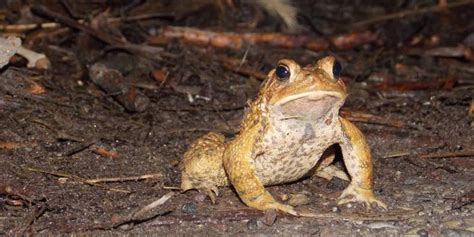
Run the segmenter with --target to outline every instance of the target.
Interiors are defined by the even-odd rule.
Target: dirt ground
[[[106,0],[85,4],[18,1],[1,6],[2,25],[50,22],[53,17],[37,9],[31,13],[33,3],[48,3],[43,6],[66,17],[91,21],[92,33],[66,25],[50,29],[37,28],[15,34],[22,37],[24,45],[38,52],[44,52],[52,63],[47,70],[26,68],[26,59],[16,56],[0,72],[0,235],[50,234],[177,235],[215,236],[219,235],[398,236],[474,236],[474,55],[474,4],[467,0],[464,5],[443,7],[436,1],[317,1],[293,1],[298,11],[299,28],[292,32],[278,17],[273,17],[255,3],[242,1],[191,1],[178,3],[171,1],[140,1],[135,5],[119,1],[108,6]],[[315,177],[288,184],[268,187],[275,198],[321,215],[315,218],[289,216],[271,211],[263,212],[246,207],[231,187],[222,187],[216,205],[195,190],[180,194],[172,187],[179,187],[180,178],[179,163],[190,142],[210,131],[218,131],[230,138],[236,133],[247,102],[254,98],[264,75],[282,58],[291,58],[304,66],[326,55],[334,55],[344,66],[342,75],[349,92],[343,115],[354,121],[366,136],[373,155],[375,194],[388,205],[388,210],[368,209],[358,204],[337,205],[337,197],[349,183],[335,178],[330,181]],[[321,50],[299,45],[282,47],[271,43],[253,44],[248,42],[240,47],[195,44],[192,39],[175,38],[165,40],[160,30],[167,26],[188,27],[209,32],[272,32],[327,40],[330,45]],[[346,35],[354,31],[368,31],[378,37],[361,43],[350,42],[348,47],[338,47],[330,38],[335,35]],[[104,83],[93,79],[90,68],[99,63],[118,70],[121,80]],[[164,16],[104,25],[104,18],[118,18],[159,12]],[[114,43],[112,39],[125,39],[135,45],[151,45],[150,35],[158,36],[147,54]],[[173,191],[177,193],[163,204],[139,215],[129,215]],[[93,183],[90,179],[122,178],[118,181]],[[380,18],[397,12],[405,12],[404,17]],[[379,21],[356,23],[375,17]],[[335,163],[343,168],[342,159]],[[97,32],[105,34],[105,41]],[[451,4],[464,1],[447,1]]]

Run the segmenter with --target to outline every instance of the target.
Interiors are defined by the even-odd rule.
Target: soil
[[[232,235],[400,236],[474,236],[474,116],[469,111],[474,95],[474,60],[469,54],[430,54],[428,49],[446,48],[449,52],[462,44],[468,50],[474,49],[474,44],[465,39],[474,34],[474,12],[470,5],[443,12],[432,12],[384,21],[363,27],[380,35],[380,40],[346,49],[329,48],[321,52],[297,47],[284,48],[267,45],[255,45],[234,49],[189,44],[176,39],[158,47],[164,48],[156,61],[112,47],[78,30],[64,30],[56,35],[31,36],[26,42],[36,51],[45,52],[51,62],[50,70],[26,69],[26,60],[16,57],[1,71],[0,104],[0,235],[42,234],[185,235],[207,236]],[[376,208],[369,210],[358,204],[337,205],[337,197],[348,183],[335,178],[329,181],[316,177],[308,178],[289,184],[267,187],[273,196],[280,200],[296,203],[298,210],[306,210],[321,214],[318,218],[295,217],[271,211],[263,212],[245,207],[231,187],[222,187],[215,206],[203,195],[195,191],[180,193],[172,188],[179,187],[180,178],[179,163],[190,142],[210,131],[218,131],[231,138],[236,132],[248,101],[255,97],[262,79],[230,70],[222,65],[222,58],[242,59],[242,67],[265,75],[280,58],[291,58],[303,65],[312,63],[327,54],[335,55],[344,65],[343,78],[350,92],[343,110],[353,112],[352,119],[367,137],[373,155],[375,194],[388,205],[387,211]],[[215,6],[192,11],[162,0],[158,7],[175,8],[180,17],[121,23],[115,27],[131,42],[140,43],[151,30],[168,25],[239,32],[287,31],[281,21],[268,15],[253,4],[236,1],[233,7],[224,4],[224,9]],[[345,1],[293,1],[300,12],[301,34],[320,37],[313,27],[326,36],[349,32],[347,26],[355,22],[394,12],[435,5],[436,1],[368,1],[364,3]],[[126,80],[149,100],[143,112],[133,112],[117,100],[117,94],[108,92],[91,80],[88,69],[98,62],[120,71]],[[165,203],[120,225],[111,223],[147,205],[173,190],[177,193]],[[156,173],[155,178],[91,184],[87,179],[137,176]],[[78,14],[97,14],[105,9],[103,3],[98,5],[69,6]],[[33,82],[45,88],[45,93],[32,93],[27,90]],[[116,3],[109,14],[119,14],[126,6]],[[354,113],[377,116],[377,120],[364,121]],[[250,25],[258,12],[262,17],[254,29]],[[45,5],[67,15],[61,6]],[[8,7],[22,9],[29,5]],[[339,158],[337,165],[344,166]]]

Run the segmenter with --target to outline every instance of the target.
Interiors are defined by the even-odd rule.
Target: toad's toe
[[[364,189],[353,185],[349,185],[343,192],[339,198],[338,205],[341,205],[346,203],[355,202],[363,203],[368,208],[366,209],[371,209],[371,205],[374,203],[378,206],[383,209],[387,209],[387,206],[381,201],[376,198],[375,197],[372,190],[368,189]]]

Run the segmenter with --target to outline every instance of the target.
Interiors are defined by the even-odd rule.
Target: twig
[[[424,159],[443,158],[448,158],[467,157],[474,157],[474,150],[464,150],[466,151],[448,152],[440,153],[436,153],[422,154],[418,155],[419,158]]]
[[[35,24],[37,23],[25,24],[16,24],[4,25],[0,25],[0,31],[5,31],[9,32],[11,31],[15,32],[19,32],[31,30],[39,28],[44,29],[54,28],[58,28],[60,25],[60,24],[52,22],[46,22],[48,23],[43,23]]]
[[[391,158],[395,158],[404,157],[410,155],[411,153],[407,151],[395,151],[397,152],[392,152],[388,154],[382,156],[381,158],[384,159]]]
[[[21,45],[18,49],[17,54],[22,56],[23,57],[28,60],[27,67],[30,68],[34,68],[48,70],[51,66],[50,60],[47,58],[45,54],[35,52],[22,46]]]
[[[344,49],[353,47],[367,43],[378,41],[379,37],[374,33],[369,31],[357,32],[353,32],[346,34],[329,37],[329,41],[324,38],[318,37],[312,37],[302,34],[285,34],[277,32],[244,33],[230,32],[223,32],[204,30],[188,27],[176,27],[169,26],[161,28],[159,36],[149,37],[147,41],[151,44],[162,44],[174,39],[181,40],[186,43],[210,46],[217,48],[241,49],[245,45],[265,44],[276,47],[293,48],[302,47],[316,51],[326,50],[332,43],[336,48]]]
[[[398,18],[401,18],[413,15],[425,14],[427,13],[444,11],[437,5],[434,6],[424,7],[425,8],[406,10],[390,14],[379,16],[369,19],[360,21],[353,24],[351,28],[358,28],[373,24],[380,22]],[[474,0],[466,0],[462,1],[449,3],[446,6],[446,8],[454,8],[474,3]]]
[[[170,12],[168,11],[166,12],[158,12],[146,14],[138,15],[134,16],[130,16],[113,18],[108,18],[107,21],[111,23],[118,23],[123,22],[134,21],[147,20],[157,18],[174,18],[175,15],[174,12]]]
[[[48,210],[48,206],[46,204],[42,204],[42,205],[35,207],[31,213],[26,216],[22,222],[21,225],[17,226],[13,231],[13,232],[15,236],[19,234],[21,236],[25,235],[28,230],[35,221],[39,218]]]
[[[63,156],[71,156],[88,148],[93,145],[98,141],[94,139],[93,140],[85,142],[82,142],[77,146],[73,148],[66,152],[64,152]]]
[[[173,196],[177,193],[174,193],[176,192],[170,191],[159,199],[147,205],[135,212],[130,215],[127,222],[133,220],[133,218],[140,216],[153,209],[163,204]]]
[[[25,223],[28,227],[32,225],[36,219],[37,219],[43,215],[48,209],[47,205],[46,204],[35,208],[33,212],[25,219]],[[25,229],[26,231],[26,228]]]
[[[40,169],[30,167],[22,166],[21,168],[28,171],[33,172],[41,173],[55,176],[60,177],[75,179],[81,183],[106,189],[107,190],[116,192],[131,193],[131,191],[120,189],[106,187],[106,186],[95,183],[88,182],[87,180],[81,177],[74,175],[63,173],[51,171],[48,171]]]
[[[124,49],[137,54],[143,57],[154,60],[160,59],[158,53],[162,51],[162,49],[156,47],[144,45],[139,45],[133,44],[126,42],[121,39],[95,29],[87,25],[81,24],[70,18],[59,13],[54,12],[50,10],[46,7],[40,5],[32,6],[32,11],[45,16],[53,19],[69,27],[82,31],[87,34],[115,47],[118,48]]]
[[[30,9],[35,12],[40,14],[54,19],[55,20],[72,28],[82,31],[111,45],[118,46],[124,45],[125,42],[115,37],[109,35],[101,31],[98,31],[88,26],[81,24],[70,18],[59,13],[51,11],[46,7],[39,5],[35,5]]]
[[[138,176],[122,177],[102,178],[90,179],[84,180],[88,183],[97,183],[116,182],[137,181],[141,180],[150,179],[155,179],[159,178],[163,176],[161,173],[157,173],[155,174],[150,174]]]
[[[175,192],[171,191],[170,191],[157,200],[145,206],[134,212],[133,212],[126,216],[117,218],[110,223],[108,223],[102,226],[95,226],[94,229],[109,229],[117,227],[124,224],[135,222],[140,222],[148,220],[156,216],[156,214],[147,217],[143,217],[144,214],[149,211],[163,204],[176,194]]]
[[[60,28],[61,24],[53,22],[48,22],[44,23],[40,23],[20,24],[16,24],[0,25],[0,31],[13,32],[19,32],[31,30],[36,29],[49,29]],[[108,23],[114,24],[123,22],[134,21],[146,20],[156,18],[174,17],[174,12],[164,12],[162,13],[155,13],[147,14],[132,16],[122,17],[108,18],[106,19]],[[81,19],[76,22],[84,25],[85,20]]]
[[[189,27],[173,27],[169,26],[161,29],[161,37],[169,39],[181,39],[187,42],[204,45],[209,45],[218,48],[227,48],[240,49],[244,44],[266,43],[270,45],[291,48],[303,46],[315,50],[322,50],[327,48],[328,44],[324,39],[318,38],[311,38],[304,35],[291,35],[274,32],[264,33],[247,33],[225,32],[219,32],[203,30]],[[151,37],[149,41],[153,42],[155,38]]]

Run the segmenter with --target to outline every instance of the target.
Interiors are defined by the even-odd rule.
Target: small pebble
[[[111,218],[111,222],[115,222],[114,223],[119,221],[119,220],[123,218],[121,215],[115,213],[113,214],[112,214]]]
[[[412,185],[417,183],[417,180],[414,178],[407,178],[404,182],[405,185]]]
[[[133,225],[129,224],[122,224],[124,225],[120,225],[118,228],[121,230],[130,230],[131,229]]]
[[[257,219],[253,218],[254,219],[250,219],[247,223],[247,226],[248,230],[257,230],[258,228],[258,223]]]
[[[201,202],[205,201],[206,197],[207,197],[206,195],[202,193],[199,193],[194,196],[194,200],[197,202]]]
[[[340,191],[344,189],[346,185],[345,186],[345,181],[342,180],[338,178],[332,178],[325,187],[331,190]]]
[[[191,214],[195,214],[197,212],[197,208],[196,204],[195,204],[191,202],[187,202],[189,203],[185,203],[182,207],[183,208],[181,208],[184,213]]]
[[[268,226],[272,226],[275,222],[277,218],[277,210],[273,209],[269,209],[264,212],[264,216],[261,219],[261,220],[264,224]]]
[[[428,231],[424,229],[421,229],[417,231],[417,233],[419,236],[420,237],[428,237],[429,235]]]
[[[371,223],[366,226],[370,228],[371,229],[381,229],[390,228],[394,229],[397,228],[397,227],[390,223],[386,222],[373,222],[375,223]]]
[[[58,182],[61,184],[66,184],[64,183],[68,182],[68,178],[61,177],[63,178],[58,178]]]
[[[222,232],[227,232],[228,230],[228,225],[227,225],[223,223],[216,223],[218,224],[213,224],[212,227],[213,227],[219,231]]]
[[[401,171],[396,171],[395,175],[398,180],[401,176]]]
[[[292,194],[289,199],[287,203],[293,206],[298,206],[305,205],[310,203],[310,200],[308,196],[304,194]]]

